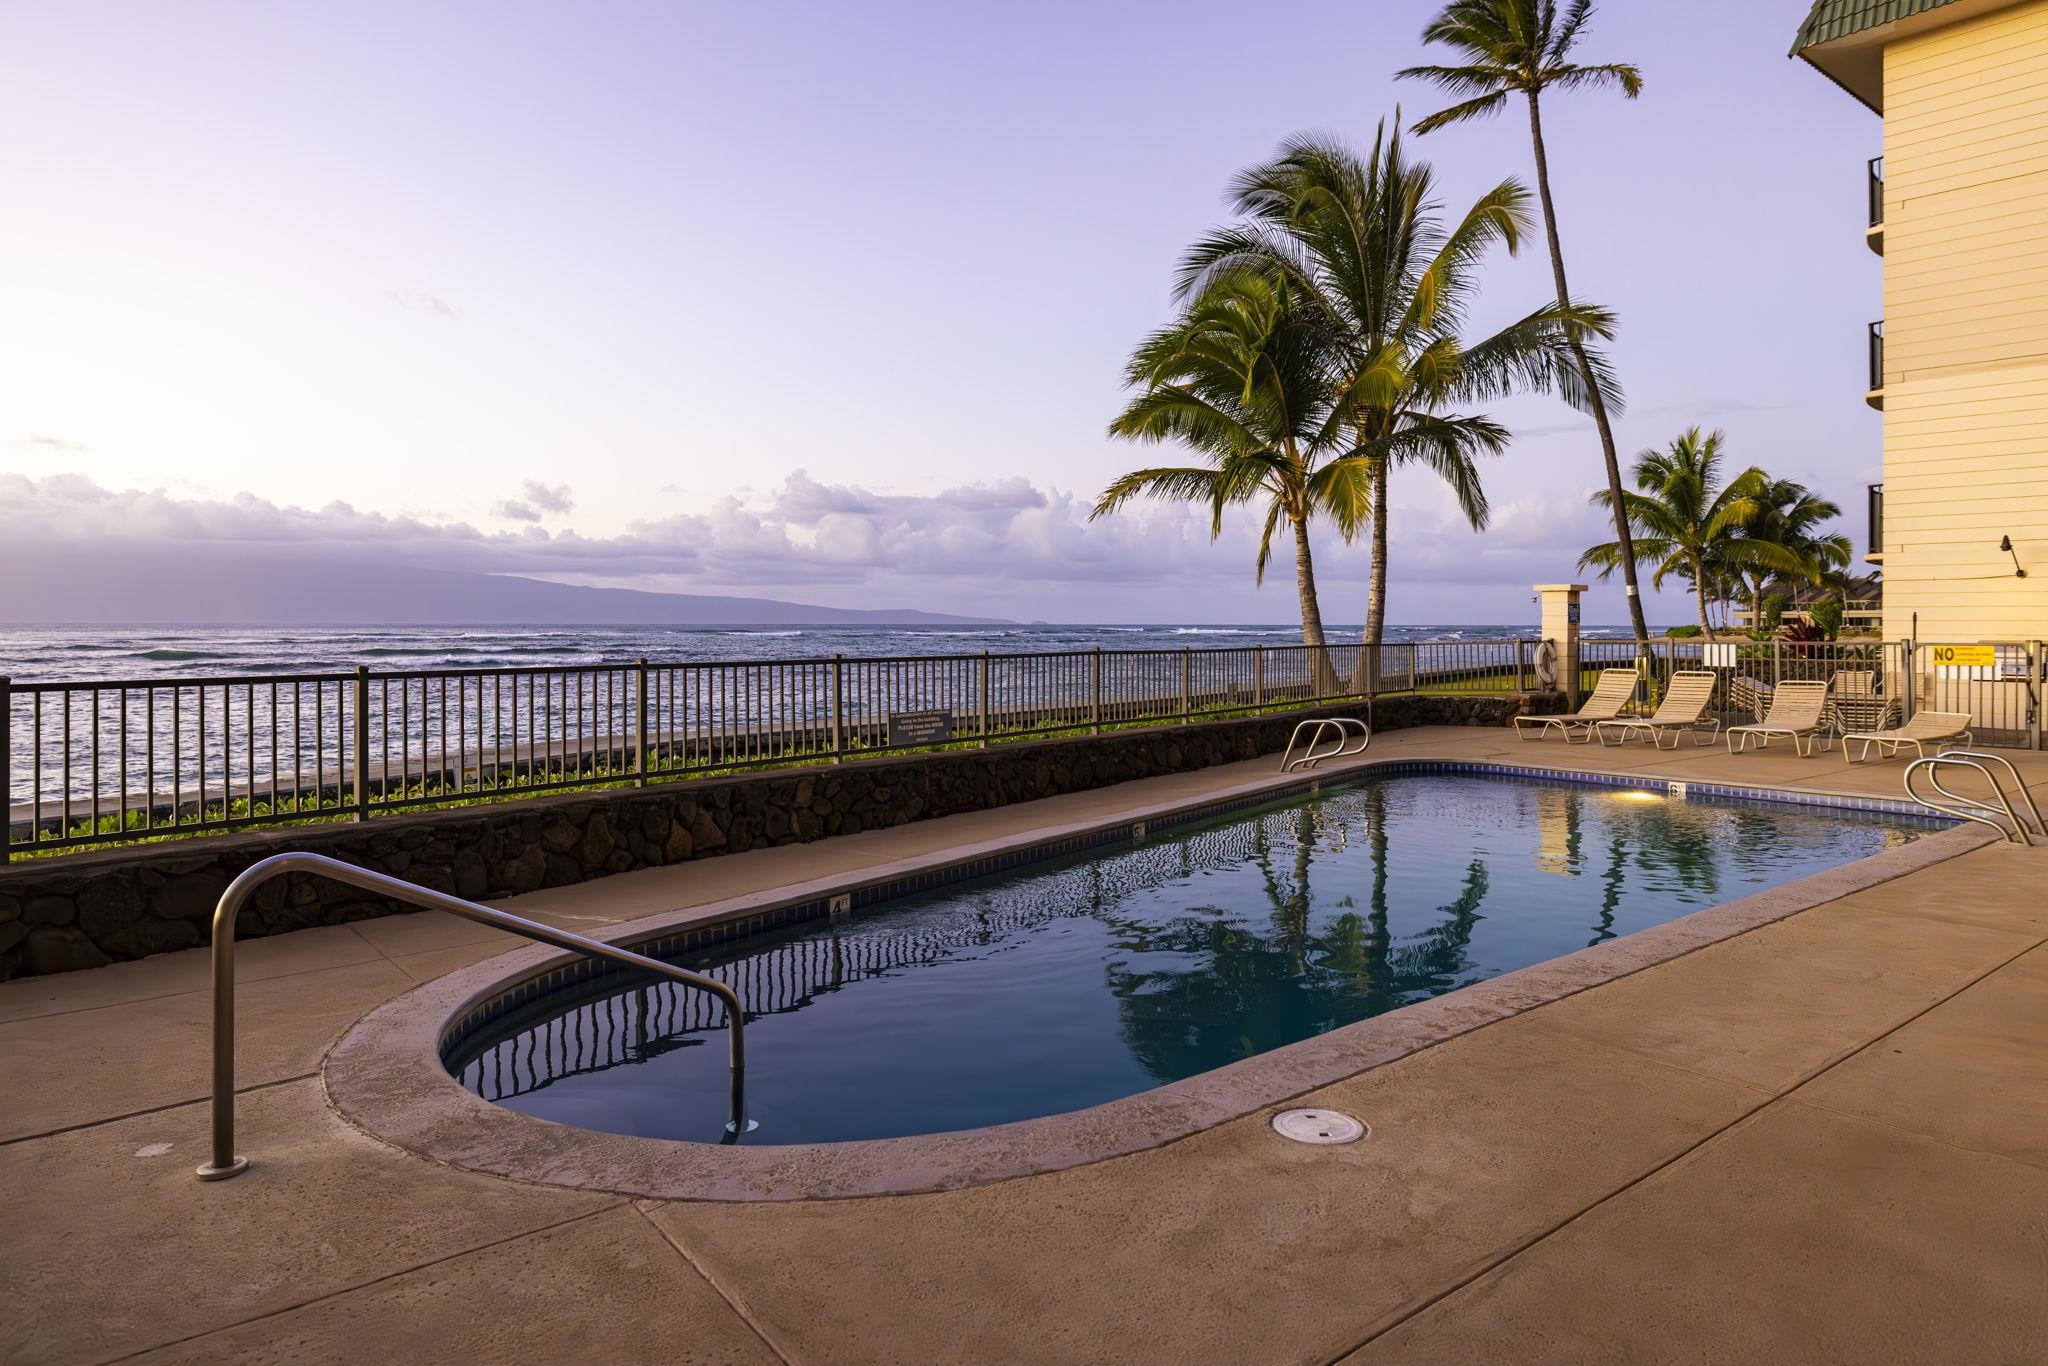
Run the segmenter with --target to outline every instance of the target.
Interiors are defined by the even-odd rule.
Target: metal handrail
[[[267,857],[240,873],[225,890],[214,913],[212,935],[213,1012],[212,1029],[212,1148],[210,1161],[196,1170],[201,1181],[229,1179],[247,1169],[249,1159],[234,1153],[234,1087],[235,1063],[234,972],[235,926],[239,910],[257,886],[279,875],[295,872],[311,873],[422,908],[439,910],[547,944],[652,974],[713,994],[725,1004],[728,1025],[730,1118],[725,1128],[729,1140],[757,1127],[744,1116],[744,1009],[737,991],[725,983],[634,952],[313,853],[293,852]]]
[[[1367,722],[1351,717],[1310,719],[1298,723],[1291,735],[1281,766],[1282,773],[1309,769],[1329,759],[1351,757],[1366,751],[1371,741],[1371,729]],[[1330,749],[1317,753],[1316,746],[1322,742],[1326,731],[1334,732],[1334,743]],[[1293,757],[1304,730],[1310,730],[1310,735],[1301,758]],[[1356,728],[1355,745],[1353,733],[1346,728]]]
[[[1982,751],[1958,750],[1912,760],[1902,777],[1906,797],[1929,809],[1993,827],[2006,841],[2031,847],[2034,832],[2048,838],[2048,826],[2044,826],[2041,812],[2010,759]],[[1995,804],[1956,793],[1940,782],[1939,767],[1944,764],[1973,769],[1984,775],[1997,800]],[[1984,761],[1999,764],[2011,777],[2020,799],[2033,820],[2031,828],[2016,810],[2002,780]],[[1914,788],[1914,774],[1924,768],[1931,787],[1952,806],[1921,795]],[[2001,814],[2010,824],[2010,828],[1998,819]]]

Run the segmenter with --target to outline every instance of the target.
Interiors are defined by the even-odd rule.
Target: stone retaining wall
[[[847,764],[659,784],[645,789],[564,795],[350,823],[170,841],[31,860],[0,869],[0,980],[95,966],[203,944],[215,904],[232,877],[263,857],[290,849],[322,853],[477,901],[645,868],[995,807],[1277,753],[1299,719],[1357,710],[1337,707],[1227,722],[1154,728]],[[257,936],[396,913],[407,908],[298,874],[265,884],[244,911],[238,935]],[[1402,696],[1379,700],[1374,710],[1377,730],[1429,725],[1506,725],[1515,713],[1557,711],[1563,698],[1550,694],[1521,697]]]

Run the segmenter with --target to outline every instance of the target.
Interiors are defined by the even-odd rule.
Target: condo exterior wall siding
[[[2035,0],[1888,43],[1884,52],[1885,262],[1884,480],[1885,484],[1884,631],[1925,640],[2024,640],[2048,630],[2048,0]],[[1998,548],[2008,535],[2028,576],[2015,576],[2013,556]]]

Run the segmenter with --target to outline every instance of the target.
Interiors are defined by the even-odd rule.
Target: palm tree
[[[1371,522],[1372,554],[1365,640],[1377,645],[1383,636],[1387,595],[1388,479],[1393,465],[1422,464],[1448,484],[1471,527],[1483,530],[1490,514],[1476,459],[1503,451],[1510,433],[1485,415],[1448,410],[1523,389],[1561,390],[1573,401],[1584,402],[1577,339],[1610,331],[1604,311],[1547,305],[1469,346],[1460,334],[1477,286],[1476,266],[1496,243],[1513,252],[1530,223],[1528,190],[1509,179],[1480,197],[1448,231],[1433,193],[1433,168],[1404,156],[1397,118],[1391,133],[1383,121],[1365,156],[1323,136],[1294,137],[1270,160],[1243,171],[1232,185],[1232,206],[1244,218],[1196,244],[1181,268],[1176,294],[1188,299],[1248,273],[1286,287],[1309,320],[1328,338],[1335,409],[1351,439],[1341,461],[1361,463],[1369,481],[1369,508],[1340,503],[1330,509],[1347,536]]]
[[[1792,549],[1743,534],[1763,510],[1758,495],[1770,482],[1761,470],[1751,467],[1723,486],[1719,480],[1724,434],[1718,430],[1706,436],[1695,426],[1674,440],[1665,451],[1645,450],[1635,459],[1634,476],[1640,492],[1626,493],[1615,518],[1635,532],[1634,551],[1658,563],[1651,582],[1656,588],[1674,574],[1693,585],[1702,630],[1711,634],[1707,594],[1719,576],[1754,571],[1798,573],[1805,563]],[[1603,579],[1626,560],[1621,541],[1591,546],[1579,559],[1580,568],[1598,568]],[[1593,494],[1595,504],[1615,510],[1605,490]]]
[[[1217,282],[1190,302],[1178,319],[1140,343],[1126,369],[1126,386],[1140,390],[1109,428],[1111,436],[1147,442],[1176,442],[1206,459],[1206,465],[1144,468],[1125,474],[1105,489],[1090,518],[1108,515],[1134,497],[1198,502],[1210,506],[1212,536],[1220,535],[1224,510],[1232,504],[1264,499],[1265,509],[1255,568],[1260,583],[1272,553],[1273,538],[1283,523],[1291,530],[1304,644],[1321,647],[1326,642],[1316,591],[1310,539],[1310,522],[1319,509],[1338,509],[1341,522],[1362,515],[1364,480],[1356,465],[1336,459],[1346,447],[1340,414],[1332,403],[1327,338],[1297,307],[1288,284],[1243,273]]]
[[[1632,100],[1643,87],[1639,70],[1630,64],[1574,64],[1570,56],[1592,13],[1591,0],[1570,0],[1560,16],[1558,0],[1450,0],[1423,32],[1424,41],[1444,44],[1464,54],[1465,64],[1408,67],[1398,75],[1426,79],[1461,99],[1415,124],[1418,133],[1500,113],[1514,91],[1526,98],[1536,175],[1558,305],[1569,306],[1570,293],[1550,183],[1541,115],[1541,94],[1550,88],[1565,91],[1613,86]],[[1609,406],[1596,369],[1581,346],[1578,357],[1604,459],[1610,506],[1616,509],[1616,544],[1638,651],[1646,651],[1648,634],[1638,587],[1635,549],[1629,527],[1619,511],[1625,500],[1617,451],[1609,418]]]
[[[1853,557],[1853,546],[1848,534],[1824,531],[1824,524],[1841,515],[1840,505],[1819,496],[1802,483],[1785,479],[1769,479],[1755,493],[1760,512],[1745,529],[1746,536],[1779,545],[1793,552],[1805,563],[1797,575],[1817,587],[1842,580]],[[1759,566],[1741,573],[1740,582],[1750,601],[1752,625],[1760,620],[1763,599],[1775,572]]]

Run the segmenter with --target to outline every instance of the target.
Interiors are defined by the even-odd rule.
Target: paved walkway
[[[242,949],[242,1143],[260,1162],[239,1180],[203,1186],[190,1173],[205,1154],[206,963],[200,951],[0,986],[0,1360],[560,1360],[937,1361],[2048,1360],[2048,851],[1988,847],[1490,1026],[1329,1087],[1314,1099],[1366,1117],[1374,1136],[1344,1149],[1288,1145],[1256,1114],[1159,1149],[1063,1172],[937,1195],[775,1205],[672,1204],[523,1184],[441,1167],[371,1140],[329,1110],[317,1070],[324,1051],[362,1012],[418,983],[511,946],[503,936],[439,915],[404,916],[253,941]],[[518,897],[511,908],[579,929],[1222,788],[1271,760],[803,846],[784,847]],[[1839,758],[1571,748],[1570,766],[1894,795],[1900,764],[1850,771]],[[1564,765],[1566,748],[1473,729],[1383,735],[1373,752]],[[2028,757],[2028,780],[2048,803],[2048,759]]]

